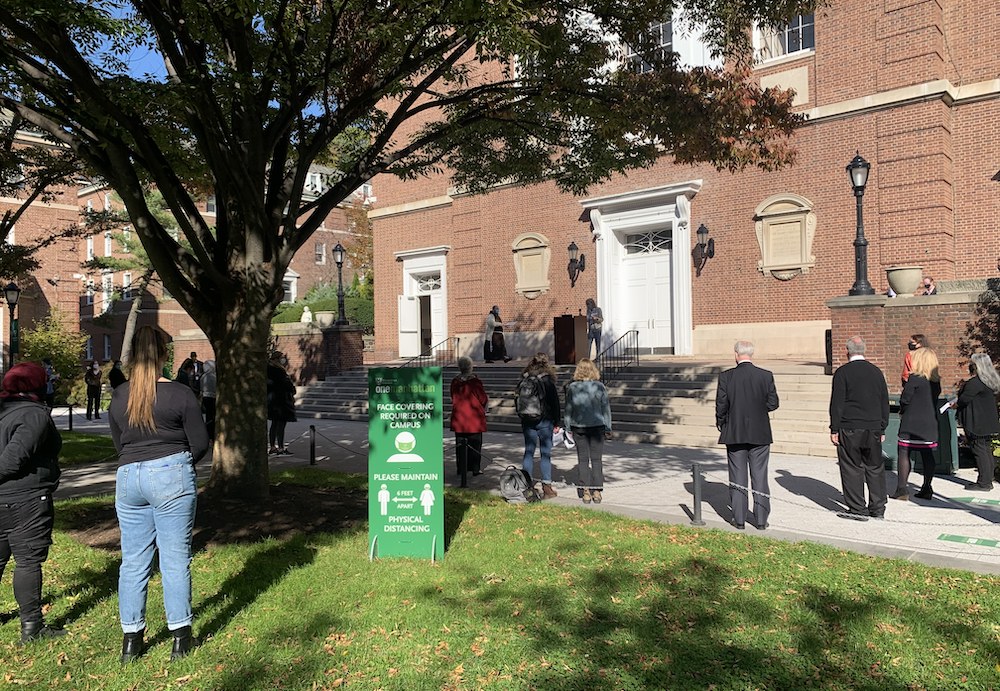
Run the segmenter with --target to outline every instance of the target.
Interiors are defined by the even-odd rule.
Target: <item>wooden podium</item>
[[[554,348],[555,364],[575,364],[581,359],[588,356],[587,325],[585,316],[562,315],[554,318]]]

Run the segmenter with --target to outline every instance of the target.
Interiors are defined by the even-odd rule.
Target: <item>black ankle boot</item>
[[[137,632],[129,633],[125,633],[123,637],[121,659],[121,664],[126,664],[136,659],[142,655],[144,651],[144,629]]]
[[[193,648],[195,644],[195,640],[192,634],[192,626],[186,626],[172,631],[173,638],[173,642],[170,660],[173,661],[185,657]]]
[[[42,619],[34,622],[21,622],[21,644],[23,645],[36,640],[59,637],[66,635],[66,630],[47,626]]]

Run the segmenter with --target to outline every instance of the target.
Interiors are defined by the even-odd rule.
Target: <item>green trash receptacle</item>
[[[942,475],[954,474],[958,469],[959,458],[956,413],[954,409],[950,408],[944,413],[938,415],[938,431],[939,435],[938,446],[933,452],[935,464],[935,474]],[[888,425],[885,431],[885,439],[882,444],[882,451],[887,469],[896,470],[898,458],[898,436],[900,423],[899,396],[889,396],[890,410]],[[914,472],[922,473],[922,459],[920,453],[910,455]],[[938,409],[946,403],[947,398],[939,398],[937,404]]]

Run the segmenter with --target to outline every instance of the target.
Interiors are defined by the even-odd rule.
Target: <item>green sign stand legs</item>
[[[441,368],[382,368],[369,370],[369,557],[430,557],[433,561],[443,557],[444,543],[443,441]]]

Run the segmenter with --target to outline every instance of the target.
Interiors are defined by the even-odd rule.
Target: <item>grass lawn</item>
[[[158,576],[153,579],[148,616],[153,647],[142,659],[124,669],[117,663],[121,636],[117,623],[117,553],[90,549],[67,536],[77,508],[110,498],[61,502],[55,543],[46,570],[45,594],[51,605],[49,618],[71,630],[65,639],[17,648],[18,624],[8,578],[0,589],[0,671],[11,688],[62,689],[435,689],[1000,689],[1000,582],[998,578],[864,556],[807,543],[789,544],[760,537],[637,521],[586,509],[540,504],[513,506],[479,492],[448,490],[446,528],[451,542],[443,562],[367,559],[367,533],[317,534],[208,548],[193,558],[197,634],[206,640],[188,659],[170,665]],[[276,481],[355,488],[360,480],[312,470],[282,474]]]
[[[109,435],[83,433],[60,430],[62,441],[62,447],[59,458],[60,467],[64,468],[81,464],[89,464],[97,462],[115,460],[117,456],[112,440]]]

